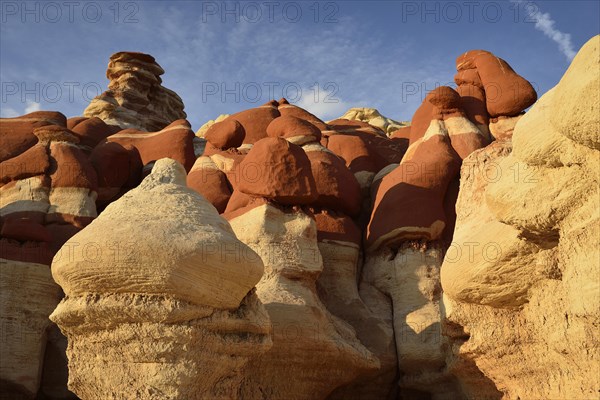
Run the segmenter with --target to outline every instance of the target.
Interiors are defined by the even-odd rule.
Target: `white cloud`
[[[27,102],[27,106],[25,107],[24,114],[32,113],[33,112],[40,111],[41,109],[41,104],[39,103],[28,100]]]
[[[0,118],[11,118],[16,117],[20,115],[14,108],[8,107],[4,107],[0,108]]]
[[[33,101],[28,100],[25,108],[23,112],[19,112],[16,108],[4,106],[0,108],[0,118],[11,118],[37,111],[41,111],[41,104]]]
[[[309,112],[314,114],[324,121],[332,120],[344,114],[352,106],[342,100],[333,93],[321,89],[315,92],[314,88],[304,88],[302,91],[302,97],[294,104],[303,108]]]
[[[559,49],[567,58],[570,62],[575,57],[576,52],[572,43],[570,34],[562,32],[555,28],[555,20],[552,19],[549,13],[542,13],[536,5],[534,9],[529,9],[527,4],[526,9],[527,19],[535,21],[535,29],[539,30],[552,40],[558,44]],[[519,4],[525,4],[524,0],[511,0],[511,2]]]
[[[555,21],[551,19],[550,14],[546,13],[538,13],[540,12],[534,14],[533,18],[535,19],[535,28],[543,32],[547,36],[557,43],[561,52],[566,56],[569,61],[575,58],[576,52],[571,41],[571,34],[561,32],[554,27]]]

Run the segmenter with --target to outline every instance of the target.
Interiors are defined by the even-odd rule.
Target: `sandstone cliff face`
[[[158,131],[176,120],[186,118],[183,102],[175,92],[162,86],[160,75],[165,73],[152,56],[143,53],[127,52],[114,53],[110,58],[106,75],[109,80],[108,90],[92,100],[84,112],[85,117],[98,117],[107,123],[125,128],[132,128],[147,131]]]
[[[598,175],[600,168],[598,148],[598,131],[600,36],[596,36],[582,48],[557,86],[543,96],[515,126],[512,143],[500,142],[472,154],[463,167],[461,189],[457,205],[458,214],[454,251],[446,256],[442,269],[442,285],[444,292],[444,328],[454,344],[451,367],[467,392],[476,397],[494,392],[473,372],[475,364],[506,398],[594,398],[600,387],[600,361],[597,349],[599,341],[600,274],[598,238],[600,234]]]
[[[164,158],[156,163],[151,174],[136,188],[111,205],[85,230],[71,238],[55,258],[52,267],[53,277],[67,295],[51,316],[68,338],[69,388],[84,399],[121,399],[126,398],[175,399],[232,398],[237,396],[248,359],[271,348],[270,321],[252,289],[263,273],[263,262],[253,251],[236,239],[229,225],[206,200],[185,186],[185,172],[180,163]],[[150,205],[155,211],[152,219],[148,220],[143,210]]]
[[[87,108],[101,117],[67,119],[59,113],[38,113],[0,121],[0,146],[1,323],[12,331],[10,346],[2,346],[0,385],[13,393],[68,399],[60,363],[65,361],[65,341],[47,317],[65,293],[51,317],[68,337],[69,387],[84,399],[410,399],[590,398],[598,392],[598,264],[598,148],[598,41],[596,37],[581,51],[559,85],[541,98],[527,114],[523,112],[537,97],[530,84],[494,54],[476,49],[457,58],[456,89],[442,86],[429,93],[408,126],[399,128],[372,109],[357,109],[329,123],[282,99],[211,121],[195,137],[178,98],[160,86],[161,69],[149,55],[117,52],[109,64],[110,89]]]
[[[353,329],[330,313],[320,299],[316,291],[315,282],[323,267],[323,261],[317,243],[317,232],[314,220],[304,212],[284,212],[267,203],[229,221],[238,238],[258,253],[265,264],[265,273],[257,286],[257,296],[265,306],[273,325],[273,349],[251,362],[242,391],[242,398],[277,398],[304,399],[308,398],[323,399],[336,388],[348,383],[365,373],[376,370],[380,363],[356,337]],[[279,379],[284,375],[291,379]]]
[[[61,299],[61,289],[52,279],[49,268],[53,256],[69,237],[83,228],[96,216],[97,176],[85,152],[89,149],[84,143],[91,143],[114,131],[99,120],[90,121],[94,126],[81,127],[75,132],[68,129],[65,116],[55,112],[36,112],[24,116],[0,120],[0,136],[2,140],[2,160],[0,170],[0,321],[6,340],[0,348],[0,387],[3,392],[15,397],[33,398],[39,390],[50,323],[48,316]],[[64,368],[59,357],[53,367],[57,371]],[[60,335],[55,335],[52,345],[60,341]]]

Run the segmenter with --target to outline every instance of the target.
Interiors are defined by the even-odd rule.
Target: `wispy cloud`
[[[0,109],[0,118],[10,118],[19,116],[23,114],[26,114],[42,110],[40,103],[29,100],[27,100],[26,106],[22,112],[18,110],[13,107],[3,105]]]
[[[40,103],[28,100],[27,102],[27,106],[25,108],[24,112],[25,114],[34,112],[42,110],[41,109],[41,105]]]
[[[303,96],[294,104],[305,109],[314,114],[323,120],[329,120],[337,118],[347,111],[352,105],[338,98],[334,98],[323,90],[318,91],[315,95],[308,87],[302,90]]]
[[[0,118],[11,118],[19,116],[20,114],[18,111],[11,107],[4,106],[0,108]]]
[[[561,31],[555,28],[556,21],[552,19],[549,13],[542,13],[536,5],[534,10],[526,10],[528,18],[535,22],[535,29],[539,30],[546,36],[558,44],[560,52],[564,54],[566,58],[570,61],[575,57],[576,52],[572,43],[570,34]],[[511,2],[521,5],[526,4],[524,8],[531,7],[523,0],[511,0]]]
[[[535,28],[543,32],[547,36],[557,43],[559,47],[559,49],[567,58],[570,62],[575,56],[576,52],[571,41],[571,35],[560,31],[554,27],[555,21],[551,18],[549,13],[538,13],[533,14],[535,21]]]

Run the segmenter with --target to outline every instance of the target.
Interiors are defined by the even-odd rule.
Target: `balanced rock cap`
[[[321,130],[308,121],[294,116],[280,116],[272,121],[267,128],[267,135],[270,137],[282,137],[294,144],[301,145],[312,142],[319,142],[321,139]]]
[[[236,120],[232,118],[229,118],[223,121],[214,123],[213,125],[209,127],[205,135],[206,140],[214,146],[214,147],[225,150],[231,148],[236,148],[242,145],[245,137],[245,131],[243,126]]]
[[[255,143],[242,162],[238,165],[236,174],[237,182],[235,188],[250,196],[267,198],[283,205],[306,205],[312,203],[318,195],[314,178],[311,169],[311,163],[302,148],[291,143],[284,139],[276,137],[263,139]]]
[[[197,304],[220,309],[235,309],[261,278],[264,267],[259,256],[237,239],[230,226],[202,196],[186,187],[186,174],[181,164],[171,159],[162,159],[157,161],[151,173],[139,186],[108,206],[103,213],[86,228],[71,238],[54,258],[52,266],[52,274],[67,296],[89,293],[134,293],[166,295]],[[147,210],[152,210],[152,217],[148,218]]]

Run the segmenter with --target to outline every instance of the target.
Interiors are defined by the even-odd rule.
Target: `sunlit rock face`
[[[558,85],[538,100],[532,86],[503,60],[484,50],[468,51],[457,58],[456,88],[441,86],[429,92],[408,125],[384,117],[372,108],[353,109],[338,119],[327,122],[282,98],[208,122],[195,136],[178,96],[161,86],[162,69],[150,55],[125,52],[112,55],[108,70],[109,90],[91,102],[83,117],[66,118],[58,112],[39,112],[0,121],[0,183],[1,323],[12,332],[0,358],[0,389],[29,398],[72,399],[65,385],[83,399],[397,399],[590,398],[597,394],[598,263],[598,149],[598,36],[584,47]]]
[[[54,279],[62,287],[66,296],[51,316],[68,338],[69,388],[80,397],[93,399],[154,398],[175,399],[236,398],[248,360],[271,347],[270,319],[255,294],[254,287],[263,273],[262,260],[236,238],[230,226],[205,199],[186,186],[185,169],[175,160],[161,159],[155,165],[151,173],[140,185],[109,206],[87,229],[69,240],[53,260],[52,271]],[[143,209],[151,205],[154,211],[153,218],[148,220]]]
[[[113,54],[110,58],[106,75],[109,80],[108,90],[92,100],[84,112],[85,117],[97,117],[109,124],[119,126],[123,128],[132,128],[147,131],[159,131],[175,120],[186,118],[183,102],[175,92],[162,86],[162,80],[159,76],[164,74],[162,67],[148,54],[132,52],[120,52]]]
[[[591,398],[597,395],[600,384],[598,369],[599,360],[596,346],[599,341],[600,273],[598,261],[600,255],[597,239],[599,235],[598,172],[600,168],[598,146],[600,36],[596,36],[582,47],[558,85],[545,94],[515,125],[512,140],[512,153],[510,143],[500,142],[471,154],[462,170],[461,189],[457,205],[457,223],[454,238],[456,249],[462,249],[462,254],[448,255],[442,267],[441,280],[444,293],[444,327],[452,342],[451,369],[473,397],[489,394],[491,389],[473,374],[475,365],[507,398]]]

